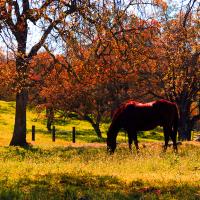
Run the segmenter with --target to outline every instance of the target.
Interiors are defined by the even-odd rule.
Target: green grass
[[[165,154],[161,154],[161,147],[159,143],[149,143],[146,147],[141,149],[141,152],[138,156],[136,153],[130,154],[124,145],[120,145],[113,156],[108,156],[105,151],[104,147],[69,146],[65,147],[34,147],[26,149],[15,147],[0,147],[0,160],[1,164],[0,173],[0,199],[96,199],[190,199],[200,199],[200,150],[199,146],[188,144],[184,144],[179,150],[179,154],[174,154],[171,149]]]
[[[67,142],[71,142],[71,137],[72,127],[76,127],[76,141],[78,142],[85,143],[99,141],[92,127],[88,122],[84,121],[67,119],[65,122],[60,123],[59,119],[55,120],[56,132],[56,144],[64,144]],[[32,125],[35,125],[36,129],[36,140],[35,144],[38,145],[49,144],[51,141],[51,133],[48,132],[46,128],[46,121],[45,112],[38,113],[34,110],[27,109],[27,141],[31,143],[31,133]],[[15,103],[13,102],[8,102],[0,101],[0,145],[9,145],[12,135],[14,125]],[[106,131],[108,127],[108,124],[102,124],[101,128],[103,133],[103,137],[106,138]]]
[[[105,140],[99,140],[95,132],[90,124],[86,121],[67,119],[65,121],[56,119],[54,124],[56,127],[56,145],[58,144],[63,145],[72,141],[72,127],[76,127],[76,142],[80,143],[103,142]],[[48,145],[51,141],[51,133],[48,132],[46,128],[46,121],[45,112],[38,113],[34,110],[27,109],[27,141],[31,143],[31,133],[32,125],[35,125],[36,129],[36,138],[35,145]],[[14,123],[15,106],[15,102],[8,102],[0,101],[0,144],[1,146],[5,145],[9,145],[12,135]],[[158,127],[156,130],[143,133],[142,132],[138,134],[140,141],[152,141],[163,140],[162,129]],[[118,142],[123,142],[127,141],[127,139],[124,132],[120,132],[117,138]],[[110,124],[101,124],[101,128],[104,138],[106,138],[106,133]]]
[[[38,115],[36,112],[28,111],[28,119],[27,123],[28,129],[27,140],[31,143],[31,126],[34,122],[37,131],[36,138],[36,142],[32,143],[33,146],[28,148],[12,147],[8,146],[12,134],[14,118],[14,103],[8,103],[0,101],[0,199],[20,200],[29,199],[42,200],[59,199],[76,200],[74,199],[95,200],[107,199],[116,200],[153,199],[195,199],[200,199],[200,145],[196,142],[187,142],[180,146],[178,154],[174,154],[171,147],[166,153],[162,153],[162,133],[153,133],[153,131],[139,134],[145,139],[140,139],[141,152],[137,155],[135,151],[131,154],[128,149],[127,144],[123,143],[125,139],[122,132],[118,138],[119,144],[115,154],[111,156],[106,153],[106,147],[105,143],[91,143],[98,140],[91,127],[87,122],[75,120],[67,120],[66,124],[60,123],[56,124],[57,134],[57,140],[53,143],[51,140],[51,135],[45,130],[45,123],[44,114]],[[71,127],[77,126],[77,144],[71,144]],[[104,137],[109,124],[104,124],[102,127]]]

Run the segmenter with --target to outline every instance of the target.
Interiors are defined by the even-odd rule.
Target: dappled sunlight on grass
[[[55,124],[56,128],[56,142],[52,142],[52,136],[46,129],[46,124],[45,113],[38,114],[33,110],[28,110],[27,117],[27,140],[31,145],[25,148],[15,147],[9,147],[8,145],[12,135],[14,119],[14,103],[0,102],[0,199],[67,199],[71,200],[80,199],[90,200],[107,199],[111,200],[154,199],[200,199],[200,144],[196,142],[184,142],[179,148],[178,154],[174,154],[172,146],[168,148],[166,153],[163,153],[163,135],[162,130],[159,126],[156,130],[139,133],[139,140],[140,152],[137,154],[133,144],[133,153],[129,152],[127,141],[127,137],[123,131],[120,132],[117,139],[117,148],[114,155],[108,155],[105,142],[106,134],[109,124],[102,124],[103,139],[98,139],[94,131],[88,122],[73,119],[67,119],[61,122],[57,121]],[[36,142],[31,141],[31,129],[32,125],[36,125]],[[76,126],[76,143],[72,143],[72,127]]]
[[[99,139],[96,134],[92,127],[87,121],[83,121],[75,119],[68,119],[62,120],[57,118],[54,123],[56,127],[56,144],[60,145],[64,145],[72,141],[72,127],[76,127],[76,142],[88,143],[94,142],[105,143],[106,134],[109,126],[109,124],[101,124],[102,135],[104,139]],[[28,108],[27,113],[27,142],[39,145],[49,144],[52,139],[51,133],[47,131],[46,127],[46,123],[45,112],[40,112],[39,114],[36,110]],[[14,125],[15,102],[8,102],[0,101],[0,146],[8,145],[11,139]],[[163,140],[163,135],[162,130],[159,126],[156,130],[150,131],[142,132],[138,134],[139,141],[148,141]],[[117,142],[127,142],[127,137],[122,130],[118,135]],[[36,141],[34,142],[31,141],[31,137],[32,125],[35,125],[36,131]]]
[[[92,127],[88,122],[74,119],[73,120],[69,119],[67,119],[61,123],[60,123],[58,119],[56,119],[54,124],[56,127],[56,143],[59,144],[64,144],[67,142],[71,142],[72,140],[72,127],[76,127],[76,141],[79,142],[91,142],[96,141],[100,142],[102,141],[97,138],[97,136]],[[46,124],[45,112],[38,113],[34,110],[28,109],[27,112],[27,141],[31,143],[31,137],[32,125],[35,125],[36,129],[36,142],[34,143],[41,144],[49,143],[51,140],[51,133],[47,131]],[[11,139],[14,125],[15,102],[8,102],[0,101],[0,144],[1,146],[8,145]],[[106,130],[104,129],[102,130],[103,134],[104,139],[106,136]]]
[[[40,195],[46,199],[50,196],[54,198],[61,199],[65,198],[70,199],[75,199],[87,196],[90,199],[118,199],[147,198],[151,197],[169,199],[198,199],[200,180],[200,160],[199,156],[200,150],[199,146],[187,143],[180,146],[178,154],[174,154],[171,148],[164,154],[159,143],[148,143],[137,155],[135,151],[131,154],[128,149],[124,144],[118,146],[116,153],[110,157],[106,152],[105,145],[95,146],[77,144],[66,146],[35,146],[27,148],[11,147],[0,147],[0,159],[1,163],[0,174],[0,185],[4,185],[0,191],[0,195],[5,195],[11,190],[14,196],[20,195],[23,199],[30,198],[33,194],[34,200]]]

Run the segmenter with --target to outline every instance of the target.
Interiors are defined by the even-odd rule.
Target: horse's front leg
[[[136,149],[137,153],[139,153],[139,147],[137,137],[137,132],[134,132],[133,134],[133,138]]]
[[[163,127],[164,133],[165,144],[164,145],[164,152],[167,150],[169,139],[170,132],[170,128],[168,127]]]
[[[133,142],[132,137],[128,132],[128,137],[129,149],[132,154],[132,140]]]

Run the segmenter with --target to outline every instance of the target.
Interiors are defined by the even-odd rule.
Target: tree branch
[[[53,1],[54,0],[47,0],[49,1],[45,1],[40,8],[36,9],[31,9],[29,8],[27,13],[26,11],[26,15],[27,19],[29,19],[33,24],[37,24],[36,23],[40,18],[42,14]]]
[[[200,120],[200,114],[193,116],[191,120],[192,126],[194,126],[194,123],[199,120]]]
[[[17,18],[18,20],[20,16],[20,11],[18,3],[15,1],[13,1],[13,3],[15,10],[15,14]]]
[[[67,62],[67,66],[59,61],[55,56],[49,49],[46,45],[43,45],[43,46],[45,49],[53,59],[54,61],[54,63],[56,63],[62,66],[62,68],[66,69],[68,73],[69,76],[73,75],[73,78],[74,76],[79,83],[80,81],[80,80],[73,68],[70,64],[70,63]]]
[[[10,1],[9,4],[8,11],[6,8],[6,0],[4,4],[0,4],[0,20],[7,24],[7,25],[10,29],[13,35],[16,37],[16,30],[15,30],[16,28],[12,20],[12,15],[11,17],[12,11],[11,13],[12,9],[11,11],[12,5]]]
[[[30,59],[37,54],[38,50],[42,47],[45,41],[49,34],[55,26],[59,23],[60,23],[60,20],[55,20],[57,21],[52,22],[49,26],[45,31],[42,36],[39,42],[32,47],[28,55],[28,59]]]
[[[187,5],[187,10],[183,20],[183,27],[186,27],[186,23],[189,15],[192,9],[193,8],[196,1],[197,0],[190,0],[188,4]]]

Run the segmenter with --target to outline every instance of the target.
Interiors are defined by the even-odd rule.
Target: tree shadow
[[[105,139],[101,138],[98,138],[97,135],[94,130],[88,129],[77,129],[76,132],[76,139],[77,139],[83,142],[101,142],[99,143],[105,142]],[[64,130],[56,129],[56,139],[61,139],[67,141],[72,141],[72,130]],[[51,136],[52,134],[52,130],[50,131],[44,129],[38,128],[36,126],[35,135],[37,141],[37,134],[41,134]],[[32,133],[32,129],[30,128],[27,130],[30,135]]]
[[[12,114],[10,113],[14,114],[14,111],[11,111],[10,107],[0,107],[0,114]]]
[[[159,140],[159,141],[164,139],[164,136],[159,134],[159,133],[156,132],[152,130],[153,131],[147,132],[138,132],[138,136],[142,139],[146,139]]]
[[[22,161],[32,159],[36,159],[40,160],[45,159],[50,159],[54,157],[57,157],[63,161],[68,161],[76,156],[84,157],[82,158],[84,159],[89,159],[88,155],[102,154],[102,155],[106,153],[106,148],[104,146],[96,148],[97,147],[90,146],[84,147],[86,146],[71,146],[63,147],[59,146],[57,147],[53,147],[49,149],[44,149],[36,146],[28,145],[30,146],[18,147],[11,147],[13,148],[7,147],[9,148],[4,147],[4,153],[0,155],[0,159],[5,160]],[[105,151],[102,151],[102,149],[105,149]]]
[[[171,183],[167,186],[163,187],[155,186],[140,179],[139,180],[135,180],[128,184],[122,181],[116,177],[107,175],[103,176],[97,176],[90,174],[82,174],[54,173],[50,173],[45,175],[38,175],[37,178],[22,178],[16,182],[11,184],[5,181],[4,182],[0,181],[0,199],[48,199],[87,200],[105,199],[116,200],[150,199],[199,199],[199,188],[186,184],[177,185],[176,183]]]

